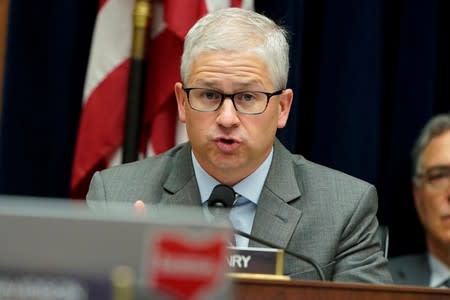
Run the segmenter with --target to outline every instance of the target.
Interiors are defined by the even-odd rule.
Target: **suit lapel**
[[[191,154],[191,147],[189,143],[186,143],[174,156],[172,167],[166,181],[165,181],[163,185],[165,192],[163,195],[160,203],[164,205],[200,205],[200,196],[193,168]]]
[[[404,272],[403,275],[409,280],[406,282],[409,282],[415,285],[418,285],[429,286],[430,282],[431,274],[430,267],[427,254],[422,254],[424,255],[419,255],[417,258],[417,262],[410,264],[410,266],[412,266],[416,268],[417,269],[413,271],[409,270],[408,272]]]
[[[258,205],[252,229],[252,234],[263,239],[273,243],[285,249],[302,215],[302,211],[297,209],[288,203],[301,197],[301,187],[297,184],[296,176],[292,161],[292,156],[277,139],[274,144],[274,152],[271,167],[259,199]],[[250,241],[249,246],[262,246],[255,242]]]

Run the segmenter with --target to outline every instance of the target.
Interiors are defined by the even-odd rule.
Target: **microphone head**
[[[208,207],[225,208],[231,209],[234,203],[235,199],[235,193],[232,187],[229,186],[224,184],[220,184],[216,186],[215,186],[208,200],[207,199],[208,205]]]

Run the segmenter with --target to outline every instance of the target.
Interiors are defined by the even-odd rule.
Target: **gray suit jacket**
[[[390,283],[392,279],[387,268],[387,262],[380,249],[380,241],[376,234],[378,224],[376,216],[377,206],[376,190],[372,185],[337,171],[312,163],[301,156],[291,154],[277,139],[274,144],[274,153],[271,167],[259,199],[251,234],[290,250],[313,258],[321,265],[326,276],[329,280],[375,283]],[[87,197],[88,203],[91,207],[102,207],[110,201],[125,201],[134,203],[138,198],[148,203],[170,205],[200,205],[200,197],[191,157],[191,145],[187,143],[174,148],[159,156],[111,168],[94,174]],[[311,266],[290,255],[286,255],[284,272],[293,278],[318,279],[317,274]],[[263,246],[250,240],[249,246]]]
[[[389,259],[389,268],[391,272],[395,284],[412,285],[429,286],[431,273],[429,264],[427,254],[423,254],[409,255],[394,257],[396,258]]]

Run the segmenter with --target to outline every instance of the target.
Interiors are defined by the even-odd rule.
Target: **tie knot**
[[[244,205],[250,202],[248,199],[241,195],[236,193],[235,201],[233,205],[233,207],[238,206]]]

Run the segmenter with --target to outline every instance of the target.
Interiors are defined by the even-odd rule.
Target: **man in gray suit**
[[[278,128],[285,127],[293,98],[293,90],[286,88],[289,65],[289,48],[284,30],[269,19],[254,12],[235,8],[222,10],[208,15],[199,20],[186,36],[181,66],[182,82],[176,83],[174,87],[178,105],[179,119],[186,124],[189,142],[178,146],[161,155],[99,172],[94,175],[87,198],[90,207],[102,207],[113,201],[144,202],[147,207],[154,205],[184,205],[203,206],[207,214],[207,201],[214,187],[220,183],[232,186],[241,197],[229,213],[232,225],[236,228],[296,253],[311,257],[321,265],[327,279],[333,280],[388,284],[391,280],[376,232],[378,227],[376,190],[372,185],[344,174],[313,163],[298,155],[293,155],[274,137]],[[285,273],[293,278],[319,279],[311,265],[286,254]],[[263,246],[237,236],[237,246]]]
[[[424,128],[417,140],[412,152],[413,164],[413,191],[414,203],[420,220],[424,228],[427,249],[427,253],[397,257],[390,260],[389,265],[394,281],[400,284],[420,285],[433,287],[450,286],[450,114],[442,114],[431,119]]]

